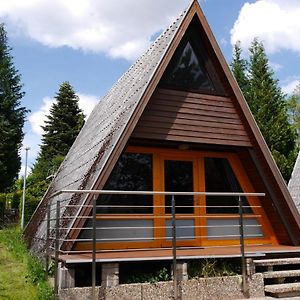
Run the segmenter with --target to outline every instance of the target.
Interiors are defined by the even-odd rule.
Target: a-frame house
[[[38,252],[44,251],[46,227],[45,219],[47,204],[61,201],[61,214],[78,216],[73,218],[65,218],[61,239],[78,240],[74,242],[60,244],[65,253],[75,251],[86,251],[91,249],[91,243],[82,241],[90,236],[88,229],[77,230],[72,228],[90,227],[90,223],[81,221],[91,213],[86,204],[90,204],[93,195],[60,194],[54,197],[49,197],[60,190],[127,190],[205,192],[256,192],[265,193],[265,197],[244,197],[243,202],[247,208],[244,212],[245,224],[250,227],[246,233],[246,244],[260,246],[260,252],[282,249],[284,251],[300,244],[300,223],[299,214],[278,169],[202,12],[197,1],[193,1],[189,7],[151,46],[116,83],[94,109],[58,171],[49,189],[25,230],[25,235],[32,250]],[[164,195],[144,196],[107,195],[98,197],[97,224],[110,229],[109,234],[103,230],[97,230],[97,250],[106,250],[106,257],[123,249],[162,249],[170,247],[170,199]],[[237,226],[238,215],[235,197],[227,198],[212,196],[180,196],[176,202],[180,206],[176,212],[182,231],[178,230],[178,246],[202,249],[217,246],[225,248],[237,239],[227,228]],[[72,209],[67,207],[72,203]]]

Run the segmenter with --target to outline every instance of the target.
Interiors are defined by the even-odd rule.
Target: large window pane
[[[229,239],[240,239],[239,219],[219,219],[207,219],[207,238],[213,240],[222,239],[220,240]],[[258,223],[256,219],[252,219],[244,218],[244,238],[263,238],[262,228]]]
[[[194,47],[190,41],[188,41],[183,45],[181,45],[178,49],[170,63],[163,78],[163,84],[167,87],[174,87],[183,89],[200,90],[204,90],[213,91],[214,88],[206,70],[203,63],[203,59],[199,55],[194,49]]]
[[[153,220],[140,219],[138,220],[105,220],[101,219],[96,221],[96,237],[98,241],[103,242],[134,241],[132,242],[143,241],[152,241],[154,237],[153,230]],[[91,242],[92,236],[92,229],[85,229],[80,232],[79,239],[87,239],[88,242]],[[86,227],[92,228],[92,220],[88,220]]]
[[[164,161],[165,177],[165,191],[180,192],[193,192],[193,162],[189,161],[185,161],[166,160]],[[193,196],[183,195],[185,196],[175,196],[176,209],[176,213],[194,213],[193,204]],[[171,213],[171,196],[166,196],[166,213]],[[186,207],[179,207],[184,206]]]
[[[206,192],[242,192],[242,190],[229,163],[227,159],[223,158],[205,158],[205,180]],[[206,209],[207,213],[222,214],[231,214],[229,213],[238,214],[238,197],[212,196],[206,196]],[[244,197],[242,197],[242,202],[243,206],[249,206],[247,199]],[[244,213],[250,213],[252,212],[251,208],[245,207],[243,210]],[[223,207],[225,206],[233,206],[231,207]]]
[[[104,188],[106,190],[144,191],[153,191],[152,166],[152,155],[148,154],[132,153],[124,153],[120,158],[115,167]],[[147,213],[153,213],[153,195],[103,195],[98,198],[97,205],[106,206],[108,207],[97,207],[97,213],[118,214]]]

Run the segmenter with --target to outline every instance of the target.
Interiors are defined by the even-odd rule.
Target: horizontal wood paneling
[[[221,96],[206,95],[194,93],[162,89],[157,89],[150,100],[131,137],[140,138],[147,138],[151,139],[213,144],[226,145],[243,146],[250,147],[251,143],[240,117],[230,98]]]

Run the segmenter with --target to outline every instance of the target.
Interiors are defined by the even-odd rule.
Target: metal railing
[[[259,222],[256,224],[245,224],[244,210],[250,207],[243,205],[242,197],[261,197],[266,195],[262,193],[226,193],[204,192],[168,192],[146,191],[119,191],[97,190],[62,190],[52,195],[51,199],[62,194],[72,194],[92,196],[88,202],[84,201],[80,205],[71,201],[72,197],[67,199],[51,200],[48,207],[45,221],[46,223],[46,272],[48,271],[50,258],[54,258],[55,266],[55,294],[58,298],[58,264],[60,254],[76,254],[80,253],[91,254],[91,258],[92,268],[91,272],[92,278],[92,299],[96,299],[96,260],[97,254],[106,251],[130,251],[129,249],[103,250],[97,250],[97,243],[109,242],[148,241],[162,240],[171,241],[171,247],[166,249],[172,250],[172,257],[173,285],[174,299],[178,299],[178,284],[176,267],[177,259],[178,241],[189,240],[199,238],[238,240],[235,244],[224,246],[229,247],[233,246],[240,248],[242,275],[242,287],[244,294],[248,291],[246,271],[245,246],[245,238],[261,237],[261,234],[245,234],[245,229],[250,228],[260,227]],[[230,234],[212,235],[196,235],[197,228],[205,228],[206,230],[220,227],[220,225],[195,225],[178,225],[177,221],[187,219],[197,220],[197,218],[214,219],[237,219],[230,215],[226,216],[210,215],[182,214],[176,213],[176,208],[219,208],[230,209],[235,208],[238,212],[237,216],[238,220],[238,224],[222,225],[233,230],[238,228],[238,234],[231,232]],[[97,226],[97,208],[151,208],[153,211],[150,215],[153,220],[152,226]],[[167,206],[141,205],[97,205],[97,199],[99,195],[152,195],[171,196],[171,205]],[[219,205],[211,206],[195,205],[191,206],[183,205],[176,205],[175,201],[177,196],[198,196],[235,197],[237,201],[237,205]],[[139,237],[125,236],[114,238],[102,238],[97,235],[97,231],[117,230],[116,229],[124,231],[133,229],[138,230],[150,229],[154,232],[155,229],[171,229],[172,235],[161,237],[155,237],[153,232],[153,237]],[[91,250],[82,251],[70,250],[64,251],[61,246],[69,242],[73,243],[80,242],[90,242],[92,245]],[[81,230],[92,231],[88,238],[69,238],[68,233],[72,230]],[[154,215],[154,208],[171,208],[171,213],[163,215]],[[181,229],[192,229],[195,234],[191,236],[179,236],[177,231]],[[160,218],[165,220],[165,226],[155,226],[154,220]],[[78,220],[86,221],[91,220],[91,226],[82,225],[78,227]],[[248,217],[254,219],[261,218],[260,214],[251,213]],[[223,246],[204,246],[198,245],[202,248],[214,248]],[[81,214],[83,209],[88,209],[89,214],[85,215]],[[166,223],[167,219],[172,221],[170,227]],[[114,220],[121,220],[125,218],[120,216]],[[260,206],[250,206],[253,208],[260,208]],[[194,246],[186,246],[190,249]]]

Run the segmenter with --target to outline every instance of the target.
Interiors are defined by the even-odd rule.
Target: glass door
[[[194,192],[198,183],[195,177],[195,165],[197,165],[197,161],[195,160],[172,158],[167,158],[163,160],[164,190],[170,192]],[[175,210],[176,214],[176,234],[178,245],[193,245],[196,243],[197,235],[195,228],[196,223],[195,220],[195,205],[196,197],[192,195],[179,195],[181,196],[174,196],[176,208]],[[165,239],[164,246],[169,246],[172,238],[172,196],[167,194],[164,198],[164,207],[165,205],[164,213]]]

